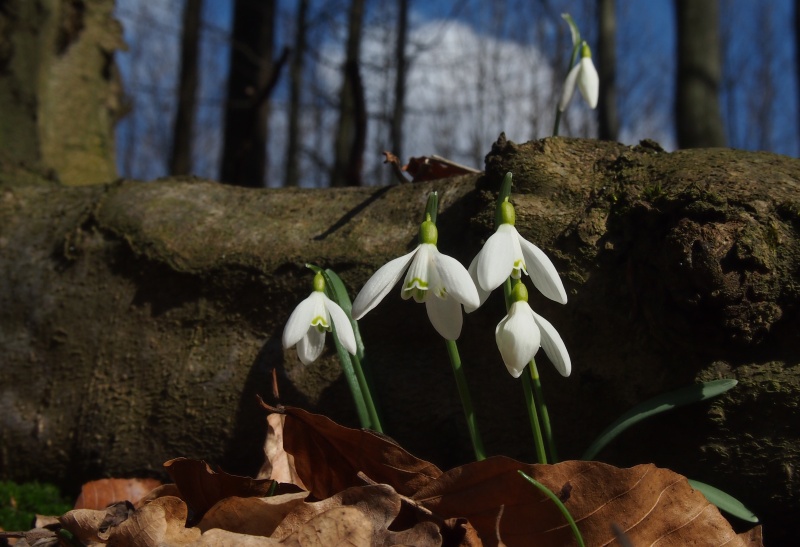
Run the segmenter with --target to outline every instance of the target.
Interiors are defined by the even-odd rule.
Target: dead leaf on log
[[[408,164],[402,169],[412,176],[413,182],[430,181],[462,175],[480,173],[480,170],[462,165],[438,156],[422,157],[418,157],[410,158]]]
[[[199,519],[209,509],[221,500],[232,496],[245,497],[255,496],[260,497],[265,496],[273,485],[273,481],[265,479],[256,479],[228,474],[223,472],[214,472],[205,461],[182,458],[176,458],[165,463],[164,467],[174,481],[180,493],[180,497],[187,503],[194,513],[194,518]],[[274,493],[287,493],[296,492],[300,489],[293,485],[277,485]]]
[[[441,470],[429,462],[416,458],[390,439],[368,430],[359,430],[344,427],[323,416],[310,413],[294,407],[285,407],[283,448],[294,457],[295,471],[312,495],[319,499],[328,498],[347,488],[365,484],[358,476],[359,471],[377,483],[389,484],[400,494],[410,496],[434,479],[442,474]]]
[[[155,488],[161,485],[161,482],[155,479],[137,479],[102,479],[89,482],[84,484],[74,506],[74,509],[103,509],[115,502],[128,501],[135,503]]]
[[[708,545],[724,545],[729,546],[760,545],[759,541],[751,542],[748,535],[738,536],[715,507],[689,485],[685,477],[650,464],[622,469],[598,462],[568,461],[553,465],[531,465],[498,456],[450,470],[423,488],[412,497],[433,512],[443,517],[464,516],[475,527],[485,545],[497,545],[496,518],[498,507],[506,505],[499,527],[500,539],[508,546],[520,545],[555,546],[569,545],[574,541],[568,525],[554,504],[535,488],[531,488],[516,471],[522,470],[556,493],[567,484],[571,484],[571,495],[565,504],[576,521],[587,545],[606,545],[616,540],[611,524],[616,523],[635,545],[648,545],[657,541],[659,546]]]

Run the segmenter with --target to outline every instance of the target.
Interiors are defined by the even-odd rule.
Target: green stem
[[[547,406],[544,398],[543,391],[535,360],[532,359],[530,363],[529,368],[539,416],[540,417],[544,436],[550,456],[551,463],[558,463],[558,457],[552,432]]]
[[[361,365],[361,362],[357,355],[351,355],[351,360],[355,373],[371,424],[373,430],[383,433],[383,428],[372,397],[370,388]]]
[[[457,346],[455,340],[446,340],[447,349],[464,411],[475,454],[476,460],[480,461],[486,458],[480,434],[478,429],[471,398],[466,379],[462,366]]]
[[[350,354],[346,350],[339,341],[337,336],[334,334],[334,339],[341,366],[347,383],[353,397],[360,423],[363,428],[371,428],[371,421],[360,385],[356,377]]]
[[[522,378],[523,387],[526,403],[534,437],[534,441],[538,462],[542,464],[547,464],[547,459],[545,451],[545,447],[537,411],[537,406],[535,399],[530,377],[523,373]]]

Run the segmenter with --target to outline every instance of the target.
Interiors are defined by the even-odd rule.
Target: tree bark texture
[[[290,106],[287,139],[286,160],[286,178],[283,186],[296,187],[300,182],[300,151],[301,135],[300,116],[301,118],[303,76],[307,46],[308,18],[308,12],[309,4],[308,0],[300,0],[297,4],[296,24],[294,40],[294,46],[289,70],[290,82]]]
[[[108,183],[116,178],[115,149],[113,126],[120,113],[122,92],[113,57],[115,51],[124,47],[121,28],[113,17],[114,0],[7,0],[0,5],[0,156],[22,162],[34,169],[48,170],[65,185]]]
[[[676,117],[678,144],[679,148],[714,147],[725,146],[726,142],[719,101],[719,93],[721,78],[721,62],[719,28],[719,0],[676,0],[677,38],[677,72]]]
[[[174,175],[185,175],[190,173],[192,162],[192,145],[194,133],[194,119],[196,107],[196,97],[199,79],[198,68],[200,33],[200,29],[202,17],[202,0],[186,0],[183,15],[181,47],[181,56],[177,112],[173,132],[173,144],[170,160],[170,172]]]
[[[439,249],[467,264],[493,230],[493,199],[504,172],[513,171],[518,231],[550,255],[564,281],[570,301],[562,307],[531,291],[531,305],[559,330],[572,356],[573,375],[560,378],[540,351],[538,361],[561,458],[577,458],[595,436],[624,411],[649,397],[702,380],[737,378],[740,385],[715,401],[678,409],[624,434],[599,456],[622,467],[648,461],[723,488],[748,504],[763,520],[772,539],[795,528],[791,521],[800,509],[798,406],[800,394],[800,161],[776,155],[718,149],[665,152],[649,141],[633,148],[610,142],[555,138],[517,145],[501,137],[487,157],[487,174],[377,188],[255,190],[188,178],[71,188],[47,182],[30,171],[5,171],[0,178],[0,471],[2,478],[49,480],[71,487],[93,477],[159,473],[164,460],[179,456],[203,458],[232,472],[253,473],[260,463],[265,421],[255,395],[271,403],[271,370],[276,370],[283,403],[301,406],[355,427],[357,418],[330,343],[321,360],[307,367],[281,345],[282,330],[293,308],[313,290],[307,262],[337,270],[353,296],[379,266],[413,248],[428,192],[440,192]],[[444,343],[430,325],[423,306],[401,299],[398,287],[360,322],[387,432],[414,454],[446,467],[470,460],[471,449]],[[487,451],[533,462],[534,455],[521,384],[506,372],[494,341],[494,329],[505,313],[501,296],[495,293],[484,307],[467,316],[459,345]]]

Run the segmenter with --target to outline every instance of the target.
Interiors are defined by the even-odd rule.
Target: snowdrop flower
[[[324,349],[325,337],[325,332],[330,331],[332,324],[336,329],[336,335],[344,347],[352,354],[356,354],[357,349],[354,332],[350,320],[340,306],[325,295],[325,281],[322,273],[316,273],[313,283],[314,291],[296,307],[289,318],[283,333],[282,342],[285,350],[297,344],[298,356],[303,364],[308,365],[318,358]]]
[[[463,320],[461,312],[461,305],[475,310],[480,304],[477,290],[467,270],[455,259],[439,252],[437,247],[438,233],[436,225],[428,218],[421,224],[419,234],[419,244],[412,252],[392,260],[377,270],[358,294],[353,304],[352,313],[354,319],[358,320],[379,304],[406,272],[401,291],[402,299],[414,298],[417,303],[425,302],[428,315],[435,329],[447,340],[456,340],[460,334]]]
[[[566,79],[563,91],[558,107],[559,111],[564,112],[574,93],[576,83],[582,95],[592,109],[596,108],[599,94],[599,77],[591,58],[591,51],[587,43],[584,41],[581,48],[581,59],[570,71]]]
[[[508,313],[498,325],[496,329],[496,341],[503,360],[509,372],[514,378],[518,378],[522,373],[525,367],[534,357],[540,346],[544,348],[545,353],[562,376],[569,376],[571,371],[571,362],[565,346],[559,334],[549,322],[532,310],[527,301],[528,297],[527,290],[522,282],[517,282],[512,291],[512,303]]]
[[[502,284],[509,276],[518,280],[523,273],[529,275],[535,286],[544,296],[562,304],[567,303],[567,296],[561,280],[555,267],[542,250],[522,237],[515,228],[515,213],[513,205],[506,199],[500,206],[501,222],[496,231],[486,242],[484,246],[471,263],[469,271],[477,287],[480,298],[479,306],[483,304],[491,292]],[[475,309],[465,306],[467,313]]]

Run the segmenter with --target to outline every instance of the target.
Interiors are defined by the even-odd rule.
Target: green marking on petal
[[[311,325],[317,328],[319,332],[324,332],[330,330],[330,326],[325,318],[321,316],[316,316],[311,320]]]

